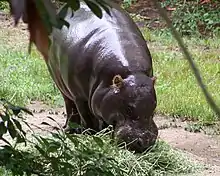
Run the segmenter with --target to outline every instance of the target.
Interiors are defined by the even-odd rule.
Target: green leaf
[[[24,132],[21,125],[19,121],[13,118],[12,119],[16,126],[23,135],[24,136],[26,136],[26,132]],[[16,137],[21,137],[20,134]],[[24,139],[19,139],[20,141]],[[22,138],[24,138],[23,136]],[[25,142],[24,140],[23,142]]]
[[[1,140],[8,144],[10,146],[5,145],[8,147],[12,147],[9,141],[8,141],[2,137],[0,137],[0,141]],[[4,145],[4,147],[5,147],[5,146]]]
[[[64,19],[66,17],[68,10],[69,6],[68,8],[68,4],[66,4],[59,12],[57,16],[62,19]]]
[[[91,10],[97,17],[102,18],[102,14],[103,16],[101,8],[95,3],[89,0],[85,0],[85,2]]]
[[[16,117],[21,111],[22,110],[18,107],[15,107],[11,108],[13,112],[13,113]]]
[[[2,123],[1,121],[0,126],[0,137],[2,137],[6,132],[7,134],[7,129],[3,121]]]
[[[28,114],[33,116],[33,113],[28,109],[24,107],[20,107],[20,109]]]
[[[79,0],[71,1],[73,0],[69,1],[68,0],[68,5],[75,11],[76,11],[80,8],[80,4]]]
[[[57,162],[57,158],[51,157],[50,160],[50,162],[52,166],[53,170],[59,170],[59,163]]]
[[[68,125],[69,127],[73,129],[79,128],[83,127],[82,126],[76,123],[70,122],[69,120]]]
[[[10,135],[12,138],[13,139],[17,136],[17,132],[11,120],[9,120],[7,125],[8,129],[8,131]]]
[[[93,137],[94,141],[101,147],[103,147],[104,144],[101,138],[94,136]]]
[[[22,127],[19,121],[13,118],[12,119],[16,126],[19,130],[20,131],[22,131]]]
[[[54,19],[50,17],[49,12],[48,10],[47,12],[47,10],[44,3],[40,0],[36,0],[38,1],[35,1],[36,6],[41,16],[43,22],[47,30],[47,31],[49,35],[52,31],[52,27],[51,23],[52,24],[56,25],[57,23],[55,19],[54,21]]]
[[[9,114],[6,112],[4,116],[3,114],[1,117],[4,122],[9,120],[10,118]]]
[[[63,140],[61,136],[59,134],[55,133],[51,133],[54,138],[61,140]]]
[[[21,111],[20,107],[16,106],[15,106],[12,104],[6,101],[7,107],[13,111],[13,114],[17,116],[20,112]]]
[[[24,137],[19,134],[18,133],[16,142],[19,143],[25,143],[26,145],[26,141]]]
[[[63,155],[63,157],[67,160],[72,160],[73,158],[72,154],[67,153],[69,152],[64,152]],[[68,148],[69,151],[71,149]],[[67,149],[65,149],[66,151],[67,151]],[[66,146],[65,145],[65,147],[66,147]]]
[[[62,145],[58,142],[54,142],[56,141],[53,142],[48,145],[47,152],[52,153],[58,150],[61,146]]]
[[[112,7],[104,1],[100,0],[96,0],[103,9],[105,10],[107,14],[111,16],[111,11],[110,13],[109,7]]]
[[[42,156],[47,157],[46,153],[45,152],[42,148],[37,145],[35,145],[35,147],[39,152]]]
[[[40,138],[43,142],[45,145],[46,146],[50,145],[49,144],[49,142],[47,141],[48,140],[40,136]]]
[[[65,19],[57,19],[58,22],[57,25],[53,25],[57,28],[60,29],[62,29],[63,26],[67,26],[68,29],[70,25]]]
[[[72,135],[68,134],[66,134],[67,138],[77,147],[79,146],[79,141],[75,136],[73,137]]]
[[[23,121],[25,124],[26,125],[30,128],[29,129],[33,131],[33,130],[29,124],[25,121]]]
[[[40,138],[41,137],[39,137],[35,135],[33,135],[38,142],[39,142],[41,146],[45,146],[44,143]]]

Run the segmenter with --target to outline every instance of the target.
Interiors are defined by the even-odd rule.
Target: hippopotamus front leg
[[[64,95],[63,96],[64,100],[66,109],[67,117],[65,124],[63,127],[64,131],[70,133],[76,133],[78,134],[82,132],[83,130],[83,128],[89,128],[95,131],[95,132],[99,131],[105,127],[103,122],[96,118],[90,111],[87,100],[86,102],[80,99],[76,99],[76,101],[74,102]],[[71,128],[70,123],[74,123],[82,126],[82,128]]]
[[[88,104],[88,101],[80,100],[82,99],[77,99],[76,101],[76,105],[79,113],[81,117],[83,125],[84,128],[93,130],[95,130],[91,132],[92,134],[99,131],[103,129],[104,125],[105,125],[103,121],[94,116],[91,112]]]
[[[65,102],[65,106],[66,108],[67,118],[65,124],[63,127],[63,128],[65,132],[74,133],[80,133],[81,130],[78,128],[74,128],[74,129],[70,127],[69,123],[75,123],[79,125],[81,125],[81,121],[80,116],[77,109],[75,102],[71,100],[64,95],[63,96]]]

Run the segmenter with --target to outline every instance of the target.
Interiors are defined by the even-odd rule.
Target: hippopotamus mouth
[[[149,119],[151,120],[142,120],[144,121],[136,120],[126,120],[123,122],[117,123],[114,127],[114,133],[118,141],[119,146],[120,145],[124,145],[125,142],[127,148],[136,152],[143,152],[155,144],[158,134],[158,129],[154,121],[153,120],[153,116]]]

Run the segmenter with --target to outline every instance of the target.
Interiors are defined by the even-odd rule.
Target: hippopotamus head
[[[126,142],[129,148],[138,152],[142,152],[150,146],[155,143],[158,134],[158,130],[156,125],[153,120],[153,116],[157,103],[156,99],[156,95],[154,87],[155,78],[148,77],[146,74],[139,73],[141,74],[133,74],[123,78],[119,75],[114,76],[112,83],[109,87],[102,86],[97,90],[93,99],[97,103],[99,100],[99,105],[96,110],[98,113],[108,125],[113,125],[114,129],[115,135],[121,142]]]

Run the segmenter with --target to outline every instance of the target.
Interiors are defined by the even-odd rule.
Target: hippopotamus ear
[[[119,89],[123,86],[123,78],[119,75],[115,75],[112,80],[112,86]]]

